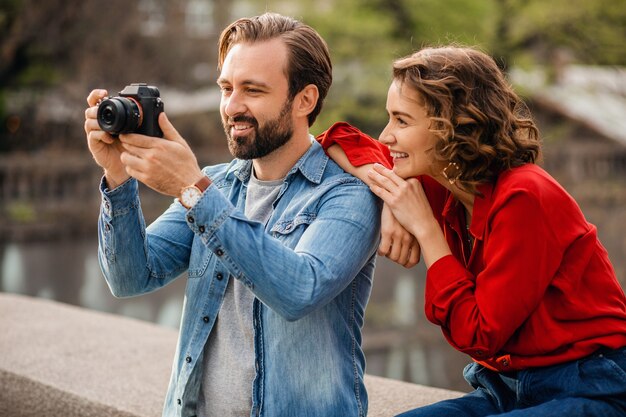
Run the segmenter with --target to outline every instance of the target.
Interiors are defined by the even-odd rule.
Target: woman
[[[388,123],[378,141],[362,139],[355,143],[351,135],[323,135],[320,140],[337,162],[367,182],[385,203],[399,223],[417,239],[427,268],[425,309],[428,319],[439,326],[452,347],[471,356],[474,362],[465,368],[464,377],[476,389],[467,395],[410,411],[401,416],[626,416],[626,299],[594,226],[587,222],[573,198],[549,175],[536,164],[541,155],[539,133],[521,101],[490,57],[470,48],[446,47],[425,49],[395,62],[387,100]]]

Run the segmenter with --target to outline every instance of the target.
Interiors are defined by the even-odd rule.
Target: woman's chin
[[[418,175],[414,175],[406,170],[401,168],[402,167],[394,166],[393,168],[393,172],[401,178],[407,180],[405,179],[411,178],[416,176]]]

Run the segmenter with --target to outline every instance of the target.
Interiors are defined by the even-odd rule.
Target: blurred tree
[[[450,0],[443,2],[436,0],[330,0],[322,1],[301,1],[304,20],[313,25],[329,43],[335,64],[335,82],[324,113],[317,125],[320,130],[335,120],[346,120],[354,123],[370,134],[377,135],[386,121],[384,106],[392,60],[427,45],[437,45],[453,43],[478,47],[493,55],[503,69],[513,66],[554,65],[563,57],[582,64],[609,65],[626,65],[626,7],[612,0],[556,0],[549,2],[537,0]]]
[[[390,64],[394,58],[402,54],[401,47],[394,40],[394,21],[389,11],[381,11],[376,0],[337,0],[325,7],[314,0],[307,0],[302,2],[307,14],[303,20],[317,30],[328,43],[333,61],[333,85],[323,111],[313,129],[317,134],[337,120],[343,120],[354,124],[369,134],[377,135],[380,127],[387,120],[384,105],[390,74]]]
[[[537,0],[496,0],[498,11],[497,35],[492,44],[495,52],[510,64],[522,65],[549,64],[565,50],[570,60],[589,65],[626,65],[626,8],[622,2],[611,0],[555,0],[548,2]]]
[[[488,17],[493,9],[493,3],[471,0],[450,0],[444,3],[436,0],[339,0],[322,2],[308,0],[300,2],[304,20],[318,30],[329,44],[334,62],[334,82],[325,108],[314,129],[318,133],[335,120],[343,120],[353,123],[369,134],[377,136],[386,123],[387,115],[384,108],[391,75],[391,62],[425,45],[453,42],[475,44],[484,44],[489,41],[494,21]],[[484,22],[480,26],[475,22]]]
[[[190,90],[213,83],[216,76],[215,62],[216,38],[222,27],[229,21],[229,2],[225,0],[140,0],[136,2],[121,0],[110,0],[106,2],[75,0],[50,0],[43,2],[32,0],[0,0],[0,134],[0,152],[15,150],[32,150],[52,146],[63,148],[82,143],[82,120],[86,94],[93,88],[104,87],[113,95],[130,82],[145,82],[161,86],[171,86],[183,90]]]
[[[37,149],[55,142],[60,149],[77,142],[82,133],[82,110],[86,92],[95,87],[104,87],[115,93],[128,83],[141,81],[190,91],[213,83],[216,77],[215,58],[215,41],[222,28],[234,18],[232,11],[249,15],[271,10],[295,16],[315,27],[326,39],[333,55],[335,80],[322,115],[313,130],[317,134],[335,120],[345,120],[354,123],[370,134],[377,135],[387,120],[384,106],[392,61],[424,46],[451,42],[478,46],[495,56],[504,68],[510,65],[534,65],[562,55],[559,51],[566,50],[571,58],[581,63],[626,65],[626,8],[613,0],[555,0],[548,2],[537,0],[339,0],[234,0],[138,0],[134,2],[111,0],[106,2],[75,0],[0,0],[0,151]],[[193,132],[201,132],[206,124]]]

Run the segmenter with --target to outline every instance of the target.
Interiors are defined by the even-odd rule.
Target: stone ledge
[[[142,321],[94,311],[55,302],[16,295],[0,293],[0,396],[0,415],[19,417],[43,416],[50,417],[160,417],[175,348],[177,331]],[[418,406],[461,395],[462,393],[429,387],[367,375],[366,380],[370,402],[369,417],[386,417]]]

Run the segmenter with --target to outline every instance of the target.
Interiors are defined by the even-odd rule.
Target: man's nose
[[[222,97],[222,103],[225,114],[230,117],[233,117],[240,114],[244,114],[247,110],[246,106],[240,95],[234,92],[230,96],[226,98]]]

